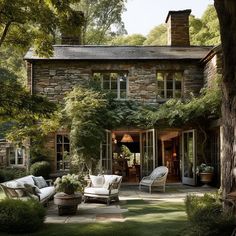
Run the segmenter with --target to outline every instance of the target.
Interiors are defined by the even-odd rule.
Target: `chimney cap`
[[[167,16],[166,19],[165,23],[167,23],[170,16],[174,14],[176,15],[179,14],[183,14],[190,15],[191,11],[191,9],[187,9],[185,10],[173,11],[169,11]]]

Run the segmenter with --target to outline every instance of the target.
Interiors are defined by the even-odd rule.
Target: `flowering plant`
[[[197,174],[202,173],[213,173],[214,171],[214,167],[206,164],[204,163],[203,163],[199,166],[197,166],[196,171]]]
[[[73,174],[68,174],[61,177],[58,177],[54,183],[54,185],[56,189],[57,192],[63,192],[67,194],[74,194],[76,190],[77,191],[82,191],[83,189],[83,181],[84,183],[82,176],[80,176]]]

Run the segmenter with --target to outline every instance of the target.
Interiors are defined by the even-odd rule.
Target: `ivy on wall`
[[[167,127],[179,127],[189,123],[200,123],[210,118],[214,119],[218,117],[221,98],[219,90],[215,89],[203,90],[199,97],[192,97],[184,101],[172,99],[163,104],[152,105],[130,100],[122,101],[118,101],[98,91],[81,87],[76,87],[73,91],[68,94],[65,100],[65,106],[62,112],[63,116],[63,122],[70,131],[71,144],[72,152],[72,156],[80,162],[85,163],[88,169],[92,169],[99,159],[100,143],[104,139],[105,129],[130,128],[137,128],[148,129],[156,126],[160,128]]]

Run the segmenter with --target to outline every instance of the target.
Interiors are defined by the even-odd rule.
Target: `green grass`
[[[153,236],[151,235],[160,236],[174,236],[183,235],[183,231],[187,226],[187,216],[186,218],[184,203],[156,202],[149,202],[141,200],[130,200],[125,203],[121,203],[121,208],[127,208],[130,210],[124,214],[125,222],[92,223],[86,224],[46,224],[39,232],[32,234],[27,234],[27,236],[64,236],[68,235],[73,236],[121,236],[121,235],[128,236]],[[2,236],[6,236],[8,234],[1,234]]]

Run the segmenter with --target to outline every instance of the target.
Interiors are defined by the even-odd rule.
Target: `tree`
[[[123,36],[119,36],[110,41],[109,44],[114,45],[143,45],[143,44],[146,39],[143,35],[139,34],[131,34],[133,35]]]
[[[233,169],[235,168],[236,158],[235,146],[236,144],[236,87],[236,72],[235,74],[236,68],[236,2],[233,0],[214,0],[214,3],[217,13],[219,19],[223,58],[223,68],[222,91],[222,116],[223,136],[221,168],[222,176],[221,184],[224,198],[227,194],[235,188],[235,179],[233,175]]]
[[[147,38],[144,42],[144,45],[166,45],[167,43],[167,29],[165,24],[160,24],[162,25],[157,26],[151,30],[149,34],[148,33]]]
[[[190,15],[189,23],[190,39],[190,44],[193,45],[216,45],[220,44],[219,24],[217,16],[215,9],[213,5],[209,5],[200,19],[196,18],[192,15]],[[167,43],[167,28],[165,24],[160,24],[162,25],[157,26],[153,29],[150,32],[147,37],[146,41],[144,41],[144,45],[166,45]]]
[[[81,26],[83,22],[83,13],[73,10],[72,5],[80,1],[78,0],[70,0],[72,1],[64,0],[59,1],[57,0],[43,0],[39,1],[31,0],[19,0],[17,1],[1,0],[0,5],[0,49],[3,44],[9,45],[8,46],[16,44],[22,47],[27,47],[30,45],[34,44],[36,53],[46,56],[50,55],[52,52],[52,44],[55,39],[55,33],[58,29],[61,32],[68,32],[72,33],[76,31],[75,27]]]
[[[80,4],[77,4],[75,9],[78,9],[84,13],[84,22],[82,32],[83,44],[97,44],[97,45],[106,43],[108,36],[108,40],[111,38],[109,37],[126,33],[124,28],[124,24],[122,21],[121,15],[125,10],[125,6],[126,0],[81,0]]]

